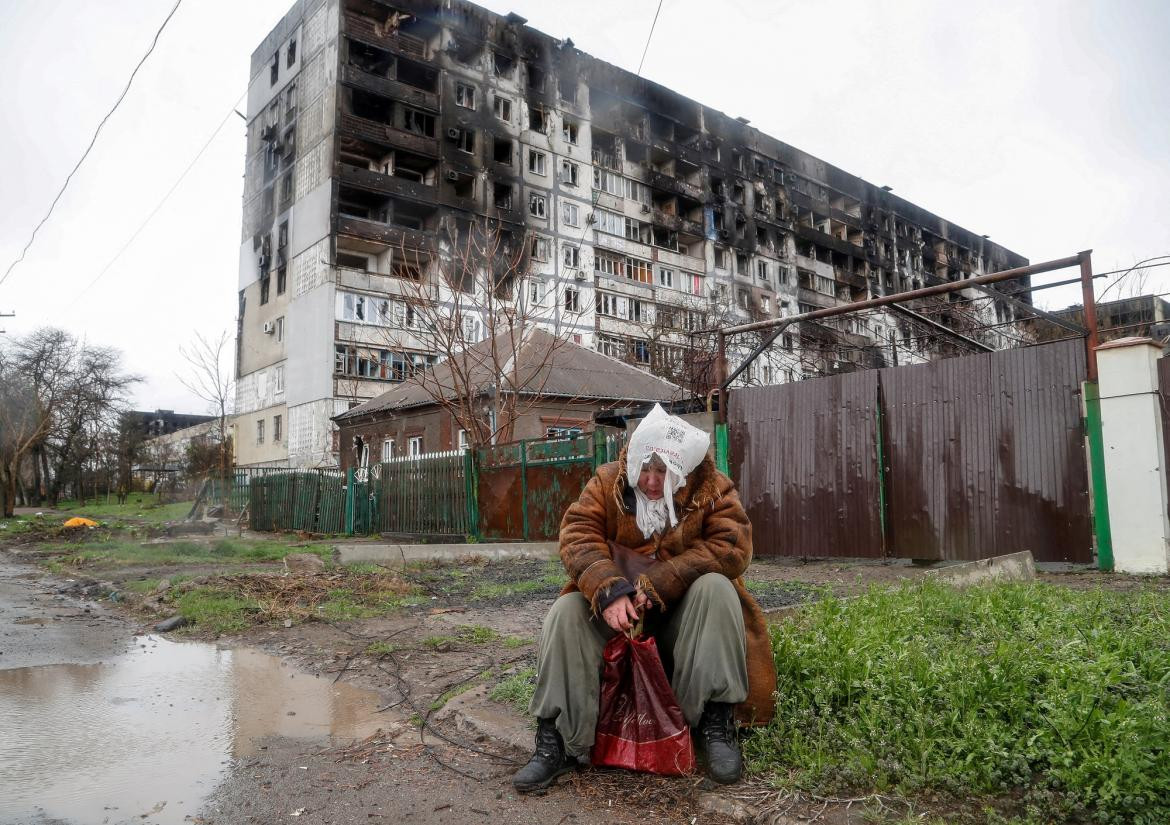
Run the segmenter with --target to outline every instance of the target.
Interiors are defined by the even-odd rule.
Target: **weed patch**
[[[937,583],[921,583],[883,591],[873,590],[847,603],[828,597],[771,630],[779,682],[776,720],[745,743],[750,767],[780,785],[821,792],[864,790],[1020,797],[1029,813],[1046,820],[1147,824],[1170,822],[1170,598],[1165,593],[1081,591],[1037,583],[1011,584],[956,590]]]
[[[242,598],[230,592],[209,587],[202,587],[189,590],[178,599],[177,606],[182,615],[193,620],[199,629],[217,634],[243,631],[251,623],[249,615],[258,611],[260,607],[256,602]]]
[[[535,683],[536,669],[531,667],[524,669],[501,681],[492,688],[488,695],[492,701],[510,706],[522,715],[527,715],[529,703],[535,690]]]

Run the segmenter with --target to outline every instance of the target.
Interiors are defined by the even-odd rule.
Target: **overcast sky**
[[[952,3],[864,0],[766,2],[665,0],[642,74],[839,166],[1038,262],[1093,248],[1095,269],[1103,273],[1170,250],[1170,2],[1131,0]],[[186,371],[177,349],[195,337],[234,329],[244,146],[244,122],[233,114],[179,188],[114,265],[94,284],[246,90],[250,53],[287,10],[286,0],[185,0],[26,258],[0,288],[0,312],[17,312],[0,323],[12,335],[53,324],[122,350],[129,368],[146,379],[136,392],[135,406],[199,412],[206,406],[181,387],[176,374]],[[0,4],[0,98],[5,114],[0,146],[0,273],[14,259],[170,8],[172,0],[104,0],[100,3],[5,0]],[[519,0],[509,3],[484,3],[497,12],[517,11],[535,27],[623,68],[636,70],[657,0]],[[1075,288],[1037,293],[1042,305],[1061,307],[1080,300]],[[1170,292],[1170,266],[1151,273],[1144,291]]]

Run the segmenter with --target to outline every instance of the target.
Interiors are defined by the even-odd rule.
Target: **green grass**
[[[194,621],[198,629],[218,634],[238,632],[247,628],[251,623],[249,615],[259,609],[255,603],[238,597],[230,593],[210,587],[203,587],[189,590],[179,598],[177,606],[180,613]]]
[[[365,653],[372,656],[383,656],[392,654],[398,649],[396,645],[383,641],[378,641],[369,644],[365,650]]]
[[[13,518],[7,519],[0,519],[0,540],[6,536],[30,532],[34,529],[39,526],[45,525],[48,520],[44,518],[38,518],[34,516],[14,516]],[[51,523],[56,524],[55,518]]]
[[[512,649],[516,649],[533,644],[533,640],[528,638],[513,636],[503,638],[502,643],[505,648]]]
[[[39,550],[59,554],[44,563],[54,572],[62,572],[70,568],[89,567],[109,568],[134,565],[230,564],[278,561],[289,553],[313,553],[327,559],[331,558],[332,546],[324,544],[291,547],[286,543],[275,540],[235,539],[220,539],[207,543],[183,540],[161,544],[145,544],[129,540],[112,540],[93,542],[40,545]]]
[[[454,636],[442,635],[432,635],[421,640],[422,645],[432,649],[436,649],[454,643],[456,640]]]
[[[1035,582],[958,590],[936,583],[921,583],[890,590],[873,590],[846,603],[829,597],[812,605],[795,619],[772,626],[772,640],[779,681],[776,720],[745,743],[751,770],[778,785],[829,794],[847,792],[936,793],[1018,801],[1021,813],[1040,821],[1090,821],[1113,825],[1152,825],[1170,820],[1170,595],[1149,590],[1133,593],[1078,591]]]
[[[457,638],[461,641],[467,642],[473,644],[486,644],[500,639],[500,634],[492,628],[481,625],[462,625],[457,630]]]
[[[536,672],[535,668],[526,668],[494,685],[488,695],[491,700],[503,704],[509,705],[519,713],[523,715],[527,715],[529,703],[535,690],[535,680]]]
[[[154,523],[181,520],[190,512],[193,501],[158,504],[150,494],[134,494],[129,497],[126,504],[120,506],[113,498],[108,505],[103,497],[95,501],[90,501],[83,505],[74,500],[61,501],[54,510],[74,515],[86,516],[95,520],[132,519]]]

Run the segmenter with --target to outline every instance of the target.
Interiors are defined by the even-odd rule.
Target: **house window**
[[[577,290],[570,288],[566,288],[564,294],[564,307],[567,312],[580,312],[580,296]]]
[[[284,317],[282,316],[275,320],[275,338],[278,343],[283,342],[284,338]]]
[[[748,260],[746,255],[736,253],[736,273],[742,275],[748,275]]]
[[[651,348],[649,342],[635,339],[632,342],[631,350],[633,359],[636,363],[648,365],[651,361]]]
[[[409,108],[403,108],[404,116],[403,127],[405,131],[411,132],[423,135],[427,137],[434,137],[434,117],[423,112]]]
[[[579,166],[575,163],[566,160],[562,160],[561,169],[561,174],[560,178],[562,183],[573,186],[577,186],[579,179]]]
[[[467,450],[469,446],[468,434],[466,429],[459,429],[457,437],[457,449],[462,452]]]
[[[274,86],[277,82],[279,77],[279,67],[280,55],[279,50],[274,54],[270,68],[270,86]]]
[[[579,247],[571,244],[566,244],[563,248],[563,263],[565,267],[572,268],[579,268],[580,262]]]
[[[474,130],[466,129],[461,129],[458,140],[456,144],[460,150],[469,153],[473,153],[475,149],[475,134]]]
[[[533,259],[539,261],[548,261],[550,257],[550,239],[539,236],[532,236],[531,241],[530,254]]]
[[[577,205],[567,202],[562,202],[562,218],[564,223],[568,226],[576,227],[579,226],[579,209]]]
[[[455,96],[457,105],[466,108],[474,110],[476,108],[475,97],[476,91],[474,87],[463,83],[457,82],[455,85]]]
[[[769,296],[761,296],[761,308],[764,313],[771,313],[771,302]]]
[[[265,437],[265,419],[260,418],[256,422],[256,444],[259,445],[264,443]]]
[[[292,67],[296,60],[297,43],[295,37],[289,41],[287,48],[287,58],[286,67]],[[279,440],[277,436],[276,440]]]
[[[703,296],[703,285],[702,276],[690,273],[681,273],[681,289],[688,294],[699,296]]]
[[[284,294],[287,288],[287,268],[283,266],[277,269],[277,294],[280,295]]]
[[[596,230],[609,234],[620,236],[624,234],[625,220],[620,214],[601,209],[595,209],[594,214]]]
[[[415,457],[419,456],[423,454],[423,436],[412,436],[408,438],[407,451],[408,456]]]
[[[603,274],[615,277],[624,277],[624,260],[619,258],[614,258],[604,255],[595,254],[594,258],[595,270]]]
[[[643,313],[642,308],[642,301],[635,299],[628,299],[626,304],[628,312],[628,320],[639,322],[642,320]]]
[[[567,118],[563,120],[562,133],[564,139],[567,143],[575,145],[578,143],[579,127],[577,123]]]
[[[778,283],[782,285],[788,285],[790,276],[788,267],[781,265],[778,270]]]
[[[279,443],[282,439],[282,415],[274,415],[273,420],[272,435],[273,443]]]
[[[274,392],[277,394],[283,393],[285,389],[284,382],[284,377],[285,369],[283,365],[275,367],[274,374]]]
[[[549,439],[574,438],[581,435],[583,430],[578,426],[550,426],[546,428],[545,437]]]
[[[543,109],[533,106],[529,106],[529,126],[530,130],[542,133],[546,131],[546,115]]]
[[[395,451],[395,443],[393,439],[386,439],[382,441],[381,454],[381,461],[385,462],[394,457]]]
[[[528,160],[528,167],[529,171],[542,176],[546,175],[546,164],[547,156],[542,152],[533,149],[529,149]]]
[[[546,207],[546,198],[542,195],[534,194],[530,194],[529,203],[529,211],[532,216],[540,218],[547,218]]]
[[[666,268],[659,268],[659,285],[665,287],[670,288],[674,288],[674,270]]]
[[[270,277],[266,274],[260,278],[260,295],[259,302],[262,306],[267,303],[269,299],[270,285]]]
[[[540,303],[540,282],[535,280],[529,280],[527,283],[527,298],[530,305],[536,305]]]
[[[620,317],[621,313],[620,305],[622,300],[619,296],[603,292],[598,294],[597,312],[601,315],[609,317]]]
[[[757,276],[760,281],[768,281],[768,265],[766,261],[760,260],[757,263]]]
[[[598,335],[597,348],[598,352],[613,358],[623,359],[625,354],[625,345],[622,339],[609,336]]]
[[[493,105],[495,116],[502,121],[511,123],[511,109],[512,103],[510,99],[496,95],[494,98]]]
[[[651,264],[649,262],[627,257],[625,261],[625,274],[628,279],[647,284],[652,284],[653,280]]]
[[[726,251],[721,248],[716,248],[714,251],[714,267],[718,269],[726,269]]]
[[[749,300],[747,291],[740,288],[737,292],[737,301],[739,306],[743,309],[747,309],[749,305]]]

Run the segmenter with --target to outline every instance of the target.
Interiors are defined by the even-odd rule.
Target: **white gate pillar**
[[[1170,570],[1170,522],[1167,507],[1167,477],[1160,397],[1158,391],[1157,361],[1161,354],[1161,348],[1150,339],[1129,337],[1109,342],[1097,348],[1105,471],[1114,559],[1114,570],[1118,572],[1166,575]]]

